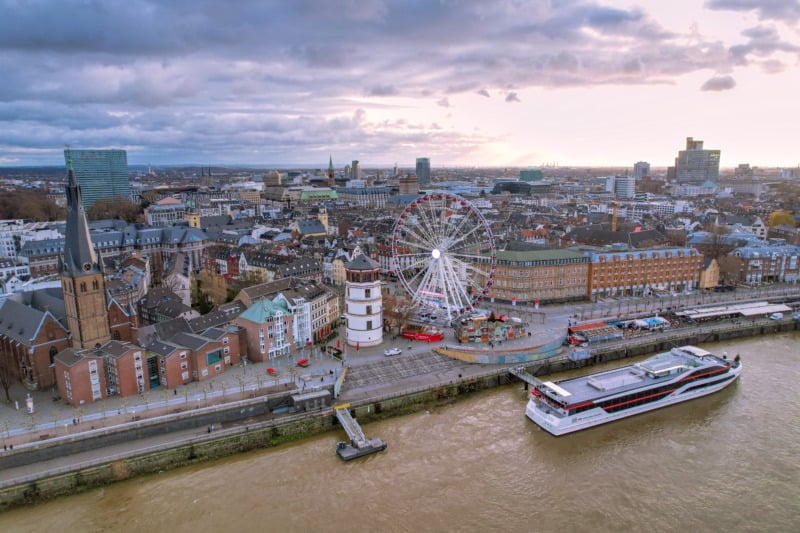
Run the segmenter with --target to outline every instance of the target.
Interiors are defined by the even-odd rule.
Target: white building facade
[[[346,339],[348,345],[358,348],[382,344],[383,327],[380,265],[361,253],[345,266],[346,274],[345,299]]]

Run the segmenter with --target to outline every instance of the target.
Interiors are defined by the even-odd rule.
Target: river
[[[368,437],[381,436],[389,445],[386,452],[344,464],[335,455],[335,444],[345,436],[336,431],[300,442],[133,480],[0,515],[0,531],[267,531],[479,531],[773,531],[800,532],[800,333],[782,334],[703,346],[717,353],[741,354],[745,367],[740,381],[714,395],[558,438],[543,432],[523,415],[527,396],[520,384],[499,388],[429,411],[364,426]]]

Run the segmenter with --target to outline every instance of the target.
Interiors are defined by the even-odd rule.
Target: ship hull
[[[694,382],[678,388],[660,400],[611,413],[607,412],[599,407],[573,415],[562,415],[544,402],[535,397],[530,398],[526,408],[526,416],[543,429],[555,436],[559,436],[622,419],[711,394],[723,389],[735,381],[739,377],[742,367],[741,365],[730,369],[728,374],[721,380],[719,375],[709,379],[709,384],[699,387],[702,383]]]

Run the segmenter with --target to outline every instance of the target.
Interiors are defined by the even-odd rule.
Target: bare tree
[[[411,300],[398,296],[384,293],[382,298],[383,302],[383,312],[385,319],[390,327],[396,326],[399,335],[403,327],[407,324],[417,311],[418,305]]]
[[[727,226],[721,226],[714,223],[709,223],[704,226],[704,230],[708,233],[708,237],[703,244],[696,246],[702,251],[706,258],[718,259],[726,255],[736,247],[735,243],[732,243],[728,235],[731,232]]]
[[[10,395],[10,388],[16,377],[14,370],[15,360],[14,362],[13,354],[4,345],[0,345],[0,387],[2,387],[5,393],[6,401],[8,403],[12,402]]]

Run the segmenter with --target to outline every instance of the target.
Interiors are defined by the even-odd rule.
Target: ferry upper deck
[[[653,387],[660,383],[670,382],[676,375],[698,368],[722,367],[727,362],[708,352],[694,346],[683,346],[651,357],[636,364],[595,374],[570,379],[556,383],[543,381],[540,391],[559,402],[568,405],[575,405],[601,397],[647,387]]]

